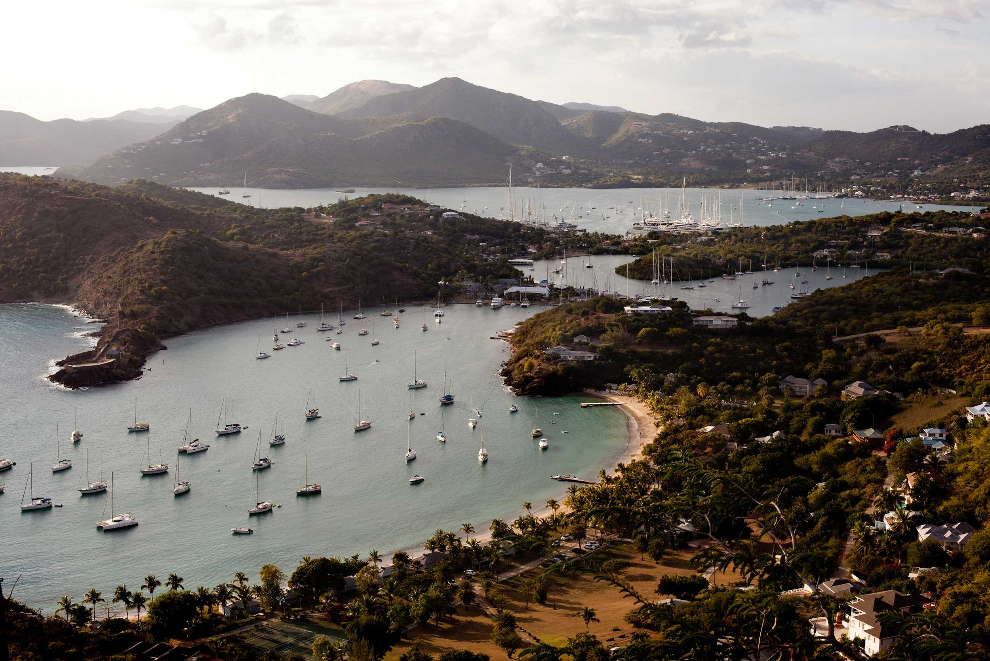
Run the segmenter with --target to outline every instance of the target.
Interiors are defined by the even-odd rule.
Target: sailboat
[[[303,496],[316,495],[322,493],[322,486],[318,483],[308,483],[308,454],[306,455],[305,470],[305,483],[303,487],[297,490],[297,496]]]
[[[742,299],[741,292],[741,286],[740,284],[739,293],[739,298],[738,302],[731,305],[732,308],[737,309],[745,309],[749,308],[749,303]]]
[[[107,484],[101,480],[93,482],[89,482],[89,456],[87,448],[86,467],[86,487],[78,489],[81,495],[88,495],[105,492],[107,489]]]
[[[429,328],[425,321],[425,311],[424,309],[423,318],[423,323],[421,326],[421,330],[426,333],[429,329]]]
[[[286,440],[284,433],[280,434],[277,427],[278,421],[278,416],[276,413],[275,423],[274,421],[272,432],[272,437],[269,441],[269,446],[276,446],[283,445]]]
[[[361,392],[359,389],[358,413],[356,422],[353,427],[355,432],[357,432],[369,429],[371,427],[372,423],[369,421],[362,419],[361,414]]]
[[[240,433],[243,429],[247,429],[247,427],[243,427],[237,423],[227,423],[227,409],[224,398],[222,401],[221,410],[218,419],[216,433],[217,436],[222,436]],[[224,422],[224,426],[220,428],[220,419],[222,418]]]
[[[57,447],[56,462],[52,467],[52,472],[54,473],[63,471],[72,468],[72,463],[70,459],[64,459],[60,457],[60,442],[58,436],[58,423],[56,423],[56,443]]]
[[[830,273],[830,258],[827,262],[826,278],[824,279],[829,280],[833,279]]]
[[[70,437],[72,442],[76,443],[81,441],[83,437],[83,433],[79,429],[77,423],[77,408],[74,412],[74,430]]]
[[[439,399],[440,405],[449,405],[453,404],[455,399],[453,394],[450,393],[446,373],[445,371],[444,382],[444,393]]]
[[[373,319],[372,326],[372,336],[373,338],[371,344],[373,346],[378,346],[380,342],[377,338],[376,336],[375,329],[375,322]]]
[[[362,320],[366,318],[366,316],[363,312],[361,306],[361,301],[359,298],[359,310],[357,314],[355,314],[353,318],[357,320]]]
[[[145,432],[150,430],[150,423],[144,422],[138,422],[136,412],[137,403],[137,399],[135,397],[134,410],[134,421],[132,425],[127,428],[129,432]]]
[[[311,407],[309,402],[312,401],[315,405],[316,401],[313,398],[313,392],[311,388],[309,392],[309,397],[306,398],[306,420],[315,420],[320,417],[320,409],[316,408],[315,406]]]
[[[156,465],[152,465],[150,462],[150,436],[149,434],[147,446],[147,461],[148,463],[146,467],[140,471],[143,477],[144,476],[163,474],[168,472],[168,465],[163,463],[160,456],[160,463]],[[161,456],[161,446],[160,448],[160,454]]]
[[[428,387],[428,382],[424,380],[419,380],[417,370],[417,353],[414,349],[414,381],[408,385],[408,389],[419,389]]]
[[[270,458],[261,456],[260,451],[261,433],[259,430],[259,437],[255,455],[252,466],[252,470],[258,471],[270,468],[271,464]]]
[[[347,368],[347,364],[346,353],[345,355],[345,369],[343,374],[339,378],[339,382],[344,382],[355,381],[359,378],[357,375],[352,373],[348,373]]]
[[[441,430],[437,432],[437,441],[445,443],[447,439],[446,438],[444,428],[445,430],[444,419],[444,409],[441,408]]]
[[[209,444],[201,443],[198,438],[188,442],[189,429],[191,425],[191,408],[190,410],[186,427],[184,431],[183,445],[178,448],[179,452],[184,452],[188,454],[192,454],[206,451],[210,448]]]
[[[543,430],[539,427],[533,427],[531,434],[533,438],[537,438],[543,435]],[[534,421],[538,422],[538,402],[535,408],[535,412]]]
[[[324,320],[324,306],[321,302],[321,307],[320,320],[316,330],[319,332],[323,332],[328,331],[333,329],[333,326]]]
[[[481,430],[481,446],[479,450],[478,457],[479,462],[483,464],[487,462],[489,457],[487,450],[486,450],[484,442],[483,428],[482,426]]]
[[[246,172],[245,172],[243,181],[242,194],[242,198],[250,198],[252,194],[248,194],[246,191]]]
[[[273,346],[273,350],[281,350],[286,347],[280,343],[278,333],[277,327],[274,331],[273,340],[274,344]]]
[[[264,359],[269,358],[271,354],[260,350],[260,336],[259,334],[256,350],[256,359]]]
[[[411,419],[407,421],[407,451],[405,457],[406,462],[409,462],[415,460],[417,456],[416,452],[411,449],[410,431],[411,423]]]
[[[187,481],[181,481],[179,470],[179,453],[177,450],[176,469],[173,486],[173,493],[175,497],[189,492],[191,488],[191,483]]]
[[[249,515],[257,515],[271,512],[273,508],[273,503],[266,501],[260,501],[260,474],[256,472],[256,505],[248,511]]]
[[[113,487],[114,481],[114,475],[112,471],[111,476],[111,486],[109,495],[110,505],[110,518],[97,522],[96,527],[104,531],[110,531],[132,527],[138,525],[138,521],[131,515],[127,513],[123,513],[119,515],[114,515],[114,499],[113,501],[114,491]]]
[[[289,315],[287,311],[286,316],[286,325],[280,332],[284,334],[291,333],[292,331],[291,327],[289,325]]]
[[[473,417],[471,419],[470,417],[468,423],[470,428],[474,429],[477,425],[477,419]],[[473,404],[473,398],[472,396],[471,403],[471,411],[475,411]]]
[[[33,461],[29,469],[29,500],[27,504],[24,503],[22,494],[21,511],[32,511],[52,509],[53,505],[52,499],[45,497],[33,497]]]

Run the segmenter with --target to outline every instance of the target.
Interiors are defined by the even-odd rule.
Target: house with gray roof
[[[806,378],[789,375],[779,382],[779,387],[782,393],[800,397],[804,397],[813,396],[819,387],[827,387],[827,382],[821,378],[816,379],[812,381]]]
[[[922,595],[904,594],[894,589],[880,592],[859,595],[854,601],[850,602],[850,614],[848,622],[848,637],[852,639],[861,638],[864,642],[864,650],[866,654],[872,656],[896,643],[897,637],[893,632],[884,630],[878,616],[885,612],[898,612],[905,615],[919,613],[930,600]]]
[[[963,522],[945,525],[923,524],[917,527],[919,541],[924,541],[928,539],[935,539],[945,548],[949,550],[961,549],[971,538],[975,530],[970,524]]]

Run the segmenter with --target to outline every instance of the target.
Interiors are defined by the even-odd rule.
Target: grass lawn
[[[565,644],[566,639],[586,630],[584,622],[576,615],[584,605],[593,608],[600,622],[592,622],[587,629],[605,643],[621,645],[630,639],[633,628],[624,622],[624,615],[635,608],[635,602],[610,585],[596,580],[588,572],[570,575],[554,575],[547,605],[529,604],[518,588],[522,583],[522,576],[507,580],[500,585],[509,600],[507,608],[515,614],[520,627],[548,643],[559,646]],[[435,654],[448,650],[466,649],[478,653],[488,654],[493,660],[506,658],[506,654],[490,642],[491,620],[476,606],[467,611],[461,609],[453,622],[446,622],[438,629],[431,624],[411,630],[412,641],[423,651]],[[649,559],[641,560],[630,544],[613,544],[607,555],[631,563],[621,574],[644,598],[661,599],[654,591],[660,577],[665,574],[681,575],[697,573],[688,564],[696,549],[681,550],[671,554],[659,566]],[[390,651],[386,659],[393,661],[409,648],[411,641],[404,641]],[[718,573],[716,584],[723,584],[736,580],[737,576]]]
[[[942,396],[926,396],[917,400],[913,397],[901,404],[901,410],[891,418],[891,423],[906,434],[913,434],[921,431],[924,425],[953,412],[959,412],[969,399],[961,396],[944,395]]]

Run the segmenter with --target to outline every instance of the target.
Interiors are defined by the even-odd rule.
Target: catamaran
[[[259,437],[255,455],[252,466],[252,470],[257,471],[267,469],[271,467],[271,462],[270,458],[261,456],[260,451],[261,433],[259,430]]]
[[[127,428],[129,432],[145,432],[150,430],[150,423],[144,422],[138,422],[136,412],[137,403],[137,399],[135,397],[134,410],[134,421],[132,425]]]
[[[160,463],[156,465],[152,465],[150,462],[150,436],[149,434],[147,446],[147,466],[140,471],[143,476],[157,475],[160,474],[167,473],[169,467],[161,461],[161,445],[160,448]]]
[[[739,299],[737,303],[734,303],[730,306],[735,309],[746,309],[750,307],[747,301],[743,300],[741,294],[741,286],[740,284],[739,293]]]
[[[66,458],[64,459],[60,457],[60,444],[58,436],[58,423],[56,423],[56,443],[57,447],[56,462],[52,467],[52,472],[54,473],[63,471],[72,468],[72,464],[71,460]]]
[[[29,500],[27,504],[24,503],[22,493],[21,511],[32,511],[52,509],[53,505],[52,499],[46,497],[33,497],[33,462],[29,469]]]
[[[241,433],[242,429],[247,429],[247,426],[243,427],[237,423],[227,423],[227,409],[224,398],[222,402],[220,414],[218,416],[216,435],[221,436]],[[220,428],[220,419],[222,418],[224,422],[224,426]]]
[[[138,525],[138,522],[132,515],[125,513],[118,515],[114,515],[114,506],[113,497],[114,491],[113,487],[114,479],[113,473],[111,473],[110,504],[110,518],[97,522],[96,527],[104,531],[110,531],[132,527]]]
[[[405,457],[406,462],[412,461],[416,459],[417,455],[415,451],[411,449],[410,429],[411,423],[411,419],[407,421],[407,451]]]
[[[261,501],[259,493],[260,491],[259,483],[260,474],[256,472],[256,505],[248,510],[249,515],[257,515],[271,512],[273,508],[273,503],[268,501]]]
[[[356,381],[359,377],[353,373],[349,373],[347,370],[347,359],[345,353],[345,369],[343,374],[339,378],[339,382],[345,382]]]
[[[176,469],[173,486],[173,493],[175,497],[189,492],[191,488],[191,483],[187,481],[181,481],[179,470],[179,453],[177,450]]]
[[[88,495],[105,492],[107,489],[107,483],[101,480],[93,482],[89,482],[89,455],[87,449],[86,466],[86,487],[78,489],[81,495]]]
[[[305,483],[303,487],[297,490],[297,496],[306,496],[320,494],[322,490],[320,483],[308,483],[308,454],[306,455],[305,472]]]
[[[353,427],[355,432],[366,430],[370,428],[372,424],[371,421],[363,420],[361,414],[361,392],[359,389],[358,413],[357,417],[356,422]]]
[[[73,443],[76,443],[81,441],[83,437],[83,433],[79,429],[77,423],[77,410],[74,410],[74,430],[71,434],[70,438]]]
[[[408,389],[419,389],[428,387],[428,382],[424,380],[419,380],[417,370],[417,353],[414,349],[414,381],[408,385]]]

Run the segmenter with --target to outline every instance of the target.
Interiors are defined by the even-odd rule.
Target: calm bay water
[[[274,562],[289,572],[305,554],[349,555],[416,547],[438,528],[454,530],[467,520],[483,533],[493,517],[517,516],[525,499],[540,508],[547,498],[564,496],[565,485],[548,479],[554,472],[594,477],[600,467],[611,467],[629,444],[621,412],[607,406],[580,410],[578,396],[539,400],[539,419],[551,446],[541,453],[529,432],[536,423],[536,401],[512,396],[495,372],[508,356],[506,344],[488,337],[542,309],[451,307],[439,326],[428,309],[409,307],[398,330],[375,309],[367,310],[369,336],[357,336],[361,322],[348,318],[344,334],[316,333],[316,316],[302,316],[309,326],[294,333],[306,344],[281,350],[265,361],[254,359],[257,345],[270,349],[273,327],[285,327],[285,319],[266,319],[207,330],[168,340],[168,350],[152,355],[142,380],[76,392],[55,388],[41,377],[52,359],[80,350],[91,342],[80,335],[97,328],[61,308],[36,305],[0,305],[0,348],[4,378],[0,382],[0,456],[16,460],[17,467],[0,475],[7,488],[0,501],[0,575],[21,578],[14,596],[49,612],[63,593],[79,597],[92,586],[107,594],[121,582],[135,589],[145,574],[178,572],[190,586],[218,584],[240,569],[254,576],[263,563]],[[76,490],[85,483],[87,450],[92,478],[115,471],[117,512],[128,511],[140,521],[138,528],[103,534],[94,525],[104,516],[103,496],[80,497]],[[171,492],[176,455],[191,408],[191,435],[211,444],[210,451],[180,458],[182,479],[192,481],[192,492],[176,499]],[[272,468],[260,474],[261,496],[282,506],[269,515],[248,518],[247,510],[255,503],[255,476],[250,467],[261,432],[261,452],[274,460]],[[47,512],[20,513],[19,504],[32,460],[35,474],[34,491],[65,505]],[[228,399],[229,419],[250,427],[238,436],[216,437],[214,432],[222,399]],[[448,443],[436,442],[445,370],[457,402],[442,412]],[[484,467],[477,462],[481,430],[468,428],[472,405],[479,410],[491,459]],[[303,484],[307,454],[310,480],[323,483],[323,496],[296,499],[295,490]],[[162,456],[172,469],[167,476],[141,477],[149,446],[153,464]],[[62,456],[73,459],[73,469],[52,475],[58,422]],[[407,412],[418,413],[409,425],[418,460],[405,464]],[[152,423],[150,434],[127,434],[137,398],[138,419]],[[374,422],[370,431],[353,433],[360,392],[364,399],[362,416]],[[272,449],[267,444],[276,415],[288,442]],[[413,376],[414,349],[418,351],[418,375],[430,383],[425,390],[407,391]],[[84,439],[73,447],[68,441],[75,410]],[[306,423],[303,412],[311,396],[323,418]],[[231,536],[231,526],[253,526],[254,536]],[[359,381],[339,384],[345,361]],[[407,481],[416,472],[427,480],[413,487]],[[344,350],[335,352],[325,337],[340,342]]]
[[[623,234],[642,216],[642,209],[657,214],[662,200],[674,217],[680,189],[659,188],[610,189],[558,188],[542,189],[517,187],[514,192],[517,219],[526,217],[527,210],[535,220],[543,207],[545,216],[551,223],[554,217],[574,222],[581,229]],[[308,207],[333,203],[345,195],[351,199],[369,194],[391,192],[406,194],[449,208],[489,217],[505,219],[509,217],[507,187],[469,187],[438,189],[385,188],[358,188],[346,194],[333,189],[276,190],[259,188],[233,189],[227,199],[264,208],[291,207]],[[856,216],[901,209],[921,212],[939,210],[976,211],[978,207],[905,204],[889,201],[843,199],[815,200],[777,200],[770,206],[756,199],[781,193],[759,190],[722,190],[721,195],[723,223],[739,222],[740,198],[745,226],[768,226],[797,221],[845,215]],[[686,205],[698,218],[702,196],[710,200],[717,190],[690,188],[685,191]],[[213,195],[219,194],[220,188],[205,187],[190,189]],[[243,198],[245,192],[252,197]]]

